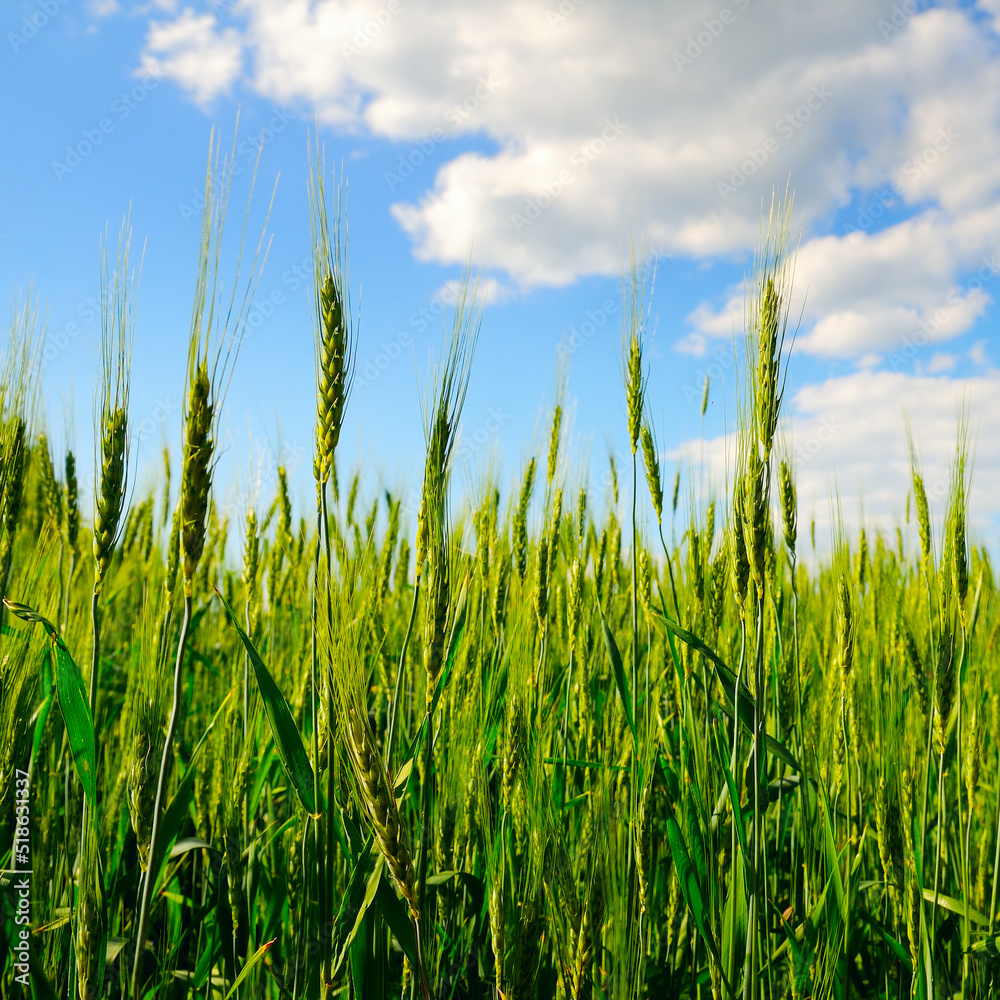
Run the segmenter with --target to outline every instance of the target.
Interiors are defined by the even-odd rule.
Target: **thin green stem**
[[[157,876],[156,866],[161,826],[163,802],[169,766],[180,710],[182,670],[183,660],[192,614],[192,598],[187,592],[184,601],[184,614],[182,622],[175,665],[172,704],[162,754],[153,811],[153,819],[148,857],[149,865],[145,874],[141,899],[131,986],[133,997],[139,997],[139,978],[148,930],[148,919],[153,885]]]

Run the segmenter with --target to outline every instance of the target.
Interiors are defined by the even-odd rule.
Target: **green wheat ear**
[[[325,158],[317,143],[316,152],[310,151],[309,194],[311,231],[313,251],[313,292],[315,315],[315,337],[317,404],[314,467],[315,478],[323,487],[334,475],[335,456],[354,373],[353,365],[356,348],[356,335],[351,314],[347,249],[347,230],[345,214],[346,186],[342,175],[333,197],[331,222],[325,183]]]
[[[97,404],[97,425],[99,484],[95,497],[93,552],[95,562],[94,590],[100,592],[122,525],[122,517],[127,500],[129,449],[129,412],[131,356],[135,325],[135,288],[138,278],[130,269],[131,230],[126,219],[119,234],[115,268],[111,270],[106,237],[102,249],[102,295],[101,382]]]

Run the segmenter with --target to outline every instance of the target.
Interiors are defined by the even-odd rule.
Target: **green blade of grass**
[[[280,760],[287,776],[309,815],[317,815],[320,807],[315,798],[313,772],[299,732],[285,699],[250,638],[240,624],[235,613],[216,587],[216,593],[228,613],[250,659]]]
[[[603,609],[600,609],[604,641],[608,656],[615,676],[616,682],[622,701],[626,717],[633,739],[633,743],[637,751],[637,735],[631,707],[631,698],[628,683],[619,649],[612,633],[603,614]]]
[[[987,957],[993,959],[1000,959],[1000,935],[996,935],[975,943],[969,948],[969,953],[978,956]]]
[[[51,640],[55,656],[55,682],[59,705],[65,722],[70,749],[80,781],[89,802],[96,803],[96,744],[93,721],[82,676],[67,647],[55,628],[50,622],[27,605],[13,602],[4,597],[3,603],[16,617],[33,624],[41,624]],[[88,811],[92,821],[96,822],[96,808]]]
[[[230,1000],[236,993],[238,988],[254,969],[264,958],[268,950],[270,949],[277,939],[274,939],[263,944],[257,950],[247,961],[234,981],[232,986],[225,996],[225,1000]]]
[[[416,942],[412,924],[408,912],[399,899],[394,889],[387,880],[383,870],[376,892],[376,902],[382,915],[403,951],[415,969],[419,967],[417,957]]]
[[[721,957],[706,916],[706,911],[703,894],[679,824],[670,809],[666,820],[668,841],[683,896],[699,930],[721,971],[722,967]]]
[[[664,635],[675,635],[691,647],[702,653],[712,662],[721,685],[731,705],[737,705],[737,677],[721,657],[700,638],[653,610],[649,610],[647,614],[652,624]],[[740,681],[738,692],[738,708],[740,721],[749,732],[754,733],[755,702],[754,697],[744,682]],[[764,740],[767,750],[796,771],[801,771],[801,766],[781,742],[765,733]]]
[[[194,792],[195,764],[211,733],[233,694],[231,692],[222,702],[212,720],[193,750],[184,774],[167,808],[164,812],[155,856],[150,858],[150,867],[154,874],[154,885],[161,874],[166,860],[168,846],[175,840],[183,822],[187,817]]]
[[[370,837],[353,870],[335,923],[333,952],[335,957],[331,972],[333,978],[338,975],[349,953],[350,947],[361,927],[365,916],[373,902],[381,879],[384,860],[381,854],[373,851],[373,841]]]

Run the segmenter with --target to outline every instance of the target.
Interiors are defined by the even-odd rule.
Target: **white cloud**
[[[305,104],[332,127],[410,143],[445,127],[446,135],[479,134],[494,142],[495,150],[448,156],[445,146],[432,190],[393,207],[420,260],[464,264],[473,246],[477,264],[507,274],[521,287],[568,284],[585,274],[618,274],[632,237],[670,253],[699,257],[745,253],[758,239],[761,202],[790,179],[804,226],[796,286],[807,294],[798,350],[870,366],[894,351],[949,340],[970,328],[992,302],[1000,258],[1000,63],[995,28],[1000,1],[980,0],[978,8],[949,4],[903,16],[903,5],[874,7],[865,0],[801,0],[792,15],[781,0],[695,0],[681,7],[638,0],[611,5],[575,0],[485,0],[481,2],[392,0],[202,0],[201,14],[188,7],[150,26],[143,66],[165,73],[203,102],[240,81],[272,101]],[[704,306],[689,317],[694,332],[678,345],[696,354],[742,325],[742,297],[738,293],[719,311]],[[860,206],[847,223],[858,232],[830,234],[831,218],[860,193]],[[997,263],[977,288],[966,283],[984,259]],[[912,217],[876,232],[888,206]]]
[[[891,535],[905,517],[906,495],[911,486],[905,427],[909,419],[917,446],[933,518],[940,529],[947,503],[950,465],[955,453],[960,409],[968,405],[973,460],[971,519],[974,541],[994,543],[996,497],[1000,491],[1000,376],[996,373],[967,380],[940,376],[914,376],[901,373],[864,371],[802,388],[789,401],[790,419],[784,427],[786,447],[792,458],[798,494],[800,525],[807,526],[815,517],[819,548],[828,548],[831,526],[832,490],[838,490],[845,520],[852,533],[862,521]],[[716,482],[726,483],[726,453],[731,454],[732,438],[724,437],[705,442],[687,442],[675,454],[697,464],[703,454]]]
[[[218,31],[215,17],[211,14],[198,15],[186,7],[175,20],[167,22],[151,22],[141,68],[146,73],[175,79],[190,91],[197,101],[205,103],[221,92],[229,89],[237,79],[241,71],[242,49],[238,33],[232,28]]]

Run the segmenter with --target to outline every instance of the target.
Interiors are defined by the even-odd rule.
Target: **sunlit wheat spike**
[[[644,409],[647,374],[644,368],[644,353],[650,297],[644,273],[640,273],[635,254],[633,250],[629,275],[623,283],[623,293],[625,300],[622,322],[623,375],[625,383],[628,431],[632,456],[636,454]]]
[[[523,582],[527,571],[527,515],[534,483],[535,469],[535,459],[531,458],[526,468],[520,492],[518,505],[514,513],[513,528],[513,543],[515,563],[519,579]]]
[[[958,611],[959,624],[963,629],[966,625],[966,602],[969,580],[969,553],[967,531],[967,508],[969,487],[968,430],[968,415],[963,412],[959,417],[958,440],[951,470],[948,507],[945,520],[945,547],[950,567],[950,578]],[[942,566],[942,575],[946,574],[946,568]]]
[[[230,184],[233,175],[236,144],[221,169],[213,135],[209,148],[202,228],[188,350],[182,438],[182,461],[180,498],[174,520],[178,535],[179,561],[184,583],[184,609],[174,673],[172,703],[158,776],[149,854],[156,856],[160,817],[173,742],[181,709],[182,669],[191,616],[195,574],[205,546],[206,521],[220,408],[246,326],[247,315],[260,277],[266,228],[266,220],[247,277],[241,278],[249,205],[245,215],[234,278],[227,293],[222,284],[220,262]],[[152,892],[151,878],[148,871],[143,881],[137,926],[135,956],[132,972],[132,991],[138,994]],[[174,595],[168,572],[168,609]]]
[[[796,491],[791,471],[787,462],[783,460],[780,464],[779,473],[779,498],[781,509],[783,530],[786,545],[790,554],[794,559],[797,534],[797,508]]]
[[[46,518],[50,521],[57,531],[61,531],[63,518],[63,499],[61,486],[57,480],[47,437],[43,432],[38,438],[36,449],[38,460],[38,485],[39,489],[38,500]]]
[[[550,434],[547,464],[547,484],[551,486],[556,473],[560,441],[560,436],[563,412],[561,404],[557,403],[554,408]]]
[[[747,338],[746,349],[751,381],[749,388],[753,429],[761,459],[767,465],[777,428],[787,369],[783,366],[783,359],[794,269],[794,250],[791,223],[793,200],[788,191],[781,200],[774,191],[768,217],[755,256],[753,271],[747,298]]]
[[[190,596],[196,569],[204,548],[214,446],[214,407],[212,399],[212,389],[207,362],[202,359],[191,373],[185,412],[180,503],[180,540],[181,562],[186,596]]]
[[[74,553],[78,551],[79,541],[80,516],[78,486],[75,457],[72,450],[67,450],[64,469],[65,483],[65,534],[68,547]]]
[[[427,578],[427,594],[424,619],[424,664],[427,681],[427,705],[431,704],[435,686],[443,661],[451,588],[449,513],[447,507],[447,489],[451,459],[471,374],[471,363],[480,328],[482,307],[477,295],[477,287],[467,274],[461,283],[451,332],[438,367],[431,375],[424,415],[424,423],[427,448],[418,522],[418,560]]]
[[[639,440],[643,406],[645,382],[642,365],[642,341],[638,332],[634,331],[629,336],[626,363],[626,395],[629,437],[632,453],[635,454]]]
[[[642,425],[641,438],[646,478],[658,524],[662,524],[663,502],[663,492],[659,457],[650,422],[646,421]]]
[[[310,155],[309,203],[313,256],[313,296],[314,300],[317,385],[317,417],[314,470],[318,483],[325,484],[330,480],[343,423],[345,407],[351,388],[356,341],[352,320],[347,263],[347,228],[345,216],[346,185],[342,176],[335,189],[332,207],[332,226],[326,191],[325,158],[318,145]]]
[[[96,434],[99,450],[96,460],[99,471],[99,485],[95,493],[93,551],[95,563],[94,578],[95,592],[101,589],[122,524],[122,516],[127,500],[129,451],[129,415],[131,356],[135,327],[135,295],[138,275],[130,269],[131,229],[126,218],[119,235],[116,261],[113,270],[109,260],[107,236],[102,247],[101,354],[102,358],[101,381],[97,403]]]
[[[939,638],[935,671],[935,694],[933,718],[933,731],[935,751],[939,756],[943,754],[946,745],[947,727],[953,705],[955,685],[955,670],[956,666],[954,661],[955,647],[954,637],[949,620],[945,618]]]
[[[96,830],[89,824],[82,833],[80,880],[76,919],[76,952],[77,980],[80,1000],[89,1000],[102,995],[102,984],[101,977],[104,970],[103,951],[105,944],[107,925],[107,912]]]

